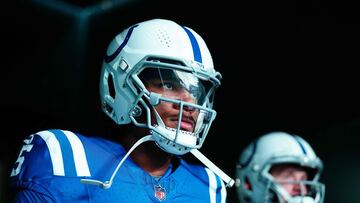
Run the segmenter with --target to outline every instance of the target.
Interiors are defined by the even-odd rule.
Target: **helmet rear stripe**
[[[300,146],[301,149],[305,155],[307,154],[305,148],[300,141],[298,137],[294,137],[294,138]]]
[[[192,32],[185,27],[183,27],[189,37],[192,47],[193,50],[194,60],[200,63],[202,63],[202,59],[199,45],[195,37]]]
[[[116,50],[113,54],[109,55],[106,54],[104,58],[105,62],[108,63],[115,59],[118,55],[128,42],[132,33],[134,28],[138,26],[139,25],[135,25],[131,27],[130,27],[126,35],[124,40],[121,44]]]

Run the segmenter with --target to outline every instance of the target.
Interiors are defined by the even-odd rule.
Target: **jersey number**
[[[15,164],[17,163],[18,164],[16,168],[13,168],[12,173],[11,171],[11,176],[15,176],[18,175],[21,169],[21,167],[25,159],[23,155],[23,151],[30,152],[33,146],[34,145],[30,144],[32,141],[34,136],[32,134],[29,138],[24,140],[24,144],[25,143],[20,151],[19,155],[15,163]]]

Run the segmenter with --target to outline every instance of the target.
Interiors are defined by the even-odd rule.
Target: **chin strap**
[[[235,181],[227,175],[219,168],[215,165],[208,159],[198,150],[196,149],[192,149],[190,152],[205,165],[212,171],[216,174],[226,183],[226,187],[231,187],[234,185]]]
[[[86,184],[91,184],[96,185],[104,189],[108,189],[112,186],[113,180],[116,174],[123,163],[127,158],[133,150],[141,144],[148,141],[154,141],[153,136],[154,135],[148,135],[140,139],[135,143],[121,160],[114,171],[109,181],[102,181],[91,179],[80,179],[81,183]],[[234,180],[228,176],[208,159],[199,151],[196,149],[192,149],[190,152],[197,158],[205,165],[216,174],[226,183],[226,187],[230,187],[234,185]]]
[[[130,154],[133,150],[141,144],[147,141],[152,141],[154,140],[152,135],[148,135],[140,139],[135,143],[121,160],[114,171],[110,179],[110,180],[103,182],[98,180],[90,179],[80,179],[81,183],[88,184],[93,184],[98,186],[104,189],[106,189],[110,188],[113,182],[113,180],[120,167]]]

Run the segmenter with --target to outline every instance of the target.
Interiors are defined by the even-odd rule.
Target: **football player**
[[[110,42],[103,61],[100,82],[100,94],[102,109],[116,124],[129,127],[126,131],[116,132],[115,141],[99,137],[85,136],[77,132],[59,129],[49,129],[32,134],[26,139],[12,170],[11,177],[13,186],[18,192],[14,202],[177,202],[225,202],[227,193],[224,185],[230,186],[235,182],[210,161],[199,151],[217,114],[213,107],[215,90],[220,86],[221,74],[214,69],[211,55],[202,37],[189,27],[182,26],[170,20],[162,19],[152,19],[129,27],[119,34]],[[189,164],[180,156],[190,152],[205,165]]]
[[[319,182],[320,175],[323,169],[323,165],[321,160],[315,153],[311,146],[305,140],[299,136],[290,134],[283,132],[271,132],[260,137],[247,146],[240,155],[236,170],[237,184],[236,190],[241,203],[322,203],[324,199],[325,186]]]

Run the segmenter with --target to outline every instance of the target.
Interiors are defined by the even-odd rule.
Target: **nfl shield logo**
[[[161,201],[165,200],[166,196],[166,192],[164,188],[163,188],[159,185],[155,186],[154,187],[155,193],[155,197],[160,201]]]

